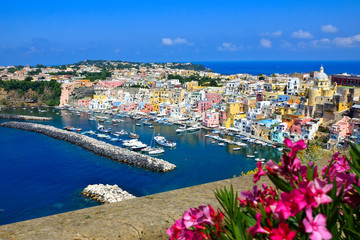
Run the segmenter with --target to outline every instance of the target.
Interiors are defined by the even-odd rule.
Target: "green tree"
[[[33,77],[29,76],[28,76],[23,80],[26,81],[32,81],[33,79]]]

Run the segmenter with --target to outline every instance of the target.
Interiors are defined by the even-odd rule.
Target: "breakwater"
[[[131,199],[135,198],[135,196],[122,189],[117,185],[101,184],[95,184],[93,185],[89,185],[83,190],[82,194],[95,200],[102,203],[112,203],[119,202],[124,200]]]
[[[51,126],[39,124],[31,123],[10,121],[0,124],[0,126],[30,131],[40,133],[56,139],[66,141],[81,147],[94,153],[108,158],[117,161],[122,162],[134,166],[142,168],[153,171],[164,172],[172,171],[176,166],[164,160],[152,157],[125,149],[120,147],[109,144],[81,134],[64,130]]]
[[[7,119],[18,120],[22,120],[45,121],[50,121],[53,119],[50,117],[42,117],[34,116],[20,115],[4,114],[0,114],[0,119]]]

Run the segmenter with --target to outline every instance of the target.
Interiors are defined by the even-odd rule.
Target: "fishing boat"
[[[176,146],[176,143],[171,140],[166,140],[166,138],[162,136],[158,135],[159,136],[155,136],[154,139],[156,143],[162,146],[168,147],[172,148]]]

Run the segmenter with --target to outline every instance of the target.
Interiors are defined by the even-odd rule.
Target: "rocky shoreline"
[[[66,131],[52,126],[32,123],[9,121],[11,122],[3,122],[0,126],[5,127],[13,128],[35,132],[43,134],[53,138],[69,142],[76,145],[88,150],[98,155],[106,157],[110,159],[128,164],[134,166],[142,168],[153,171],[162,172],[166,172],[174,170],[177,166],[161,159],[156,158],[146,155],[131,151],[127,149],[112,145],[108,143],[80,134],[73,132]]]
[[[106,204],[118,202],[125,200],[136,198],[135,196],[122,189],[117,185],[113,185],[105,184],[107,185],[99,184],[95,184],[93,185],[89,185],[83,190],[82,194],[95,200],[101,203],[106,203]]]
[[[42,117],[34,116],[20,115],[4,114],[0,114],[0,119],[6,119],[21,120],[25,120],[42,121],[50,121],[53,119],[50,117]]]

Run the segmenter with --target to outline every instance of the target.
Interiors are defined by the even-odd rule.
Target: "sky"
[[[38,64],[53,65],[68,64],[87,59],[99,59],[150,62],[225,61],[273,60],[360,60],[360,0],[354,0],[240,0],[207,1],[199,0],[172,0],[90,1],[35,1],[19,1],[2,1],[0,9],[0,65],[33,65]]]

